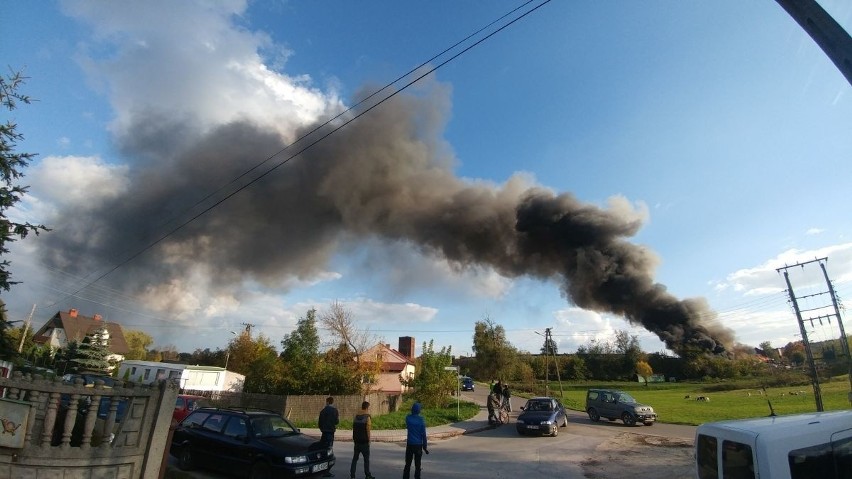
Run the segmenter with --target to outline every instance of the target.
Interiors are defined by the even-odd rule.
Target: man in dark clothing
[[[333,406],[334,398],[329,396],[326,400],[326,406],[320,411],[318,422],[318,426],[321,432],[321,442],[330,448],[333,446],[335,432],[339,421],[339,417],[337,409]],[[330,470],[323,477],[333,477],[334,475]]]
[[[503,384],[502,399],[503,406],[506,410],[510,412],[512,411],[510,399],[511,399],[511,395],[507,384]]]
[[[355,475],[359,454],[363,455],[364,461],[364,465],[365,479],[375,479],[370,472],[370,466],[369,464],[370,456],[371,417],[368,411],[371,403],[364,401],[358,414],[355,415],[353,422],[353,432],[354,454],[351,464],[350,473],[351,479],[355,479]]]
[[[422,453],[430,454],[427,448],[427,436],[425,422],[422,416],[420,416],[421,406],[419,403],[413,403],[410,414],[406,416],[407,437],[405,457],[405,465],[403,473],[403,479],[409,479],[412,459],[414,460],[415,469],[414,478],[421,479],[421,465]]]

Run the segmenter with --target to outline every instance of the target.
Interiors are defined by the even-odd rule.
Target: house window
[[[138,369],[134,366],[132,367],[131,368],[131,375],[135,376],[136,374],[136,370]]]
[[[144,376],[144,380],[148,380],[149,379],[151,370],[149,369],[145,369]]]
[[[371,374],[366,374],[362,376],[362,383],[365,384],[375,384],[375,376]]]
[[[165,377],[165,369],[159,369],[157,370],[156,379],[164,379]]]

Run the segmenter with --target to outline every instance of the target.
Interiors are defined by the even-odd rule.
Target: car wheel
[[[271,479],[271,471],[269,466],[267,463],[259,461],[254,464],[251,469],[250,475],[250,479]]]
[[[182,447],[178,460],[178,466],[180,470],[188,471],[194,469],[194,465],[193,456],[190,445],[187,444]]]
[[[600,416],[596,410],[597,409],[591,408],[588,410],[588,414],[591,421],[596,422],[600,420]]]
[[[636,422],[636,419],[630,413],[624,412],[621,418],[624,424],[628,426],[634,426]]]
[[[568,426],[567,415],[563,417],[563,422],[562,427],[566,427]]]
[[[554,423],[553,432],[552,430],[551,436],[553,437],[557,437],[559,428],[558,424]]]

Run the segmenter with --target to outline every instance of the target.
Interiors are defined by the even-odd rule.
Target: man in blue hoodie
[[[415,468],[414,479],[421,479],[421,461],[423,452],[429,454],[427,447],[427,438],[425,422],[422,416],[420,416],[421,406],[419,403],[413,403],[410,414],[406,416],[407,437],[407,441],[405,457],[405,465],[403,473],[403,479],[409,479],[412,459],[414,460]]]

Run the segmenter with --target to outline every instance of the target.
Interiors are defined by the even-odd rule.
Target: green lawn
[[[562,383],[563,401],[567,408],[583,411],[585,402],[585,393],[588,388],[595,387],[619,389],[629,393],[640,402],[653,406],[660,422],[691,425],[698,425],[706,422],[766,416],[770,414],[770,402],[776,414],[783,415],[817,411],[812,385],[767,388],[765,396],[760,394],[761,389],[745,387],[727,390],[721,390],[737,385],[722,385],[715,383],[661,383],[645,386],[638,383]],[[850,386],[848,376],[839,376],[821,384],[821,394],[825,410],[851,409],[848,397]],[[550,383],[550,395],[560,398],[559,383]],[[707,402],[695,400],[698,395],[711,398]],[[790,392],[800,393],[792,396]]]

